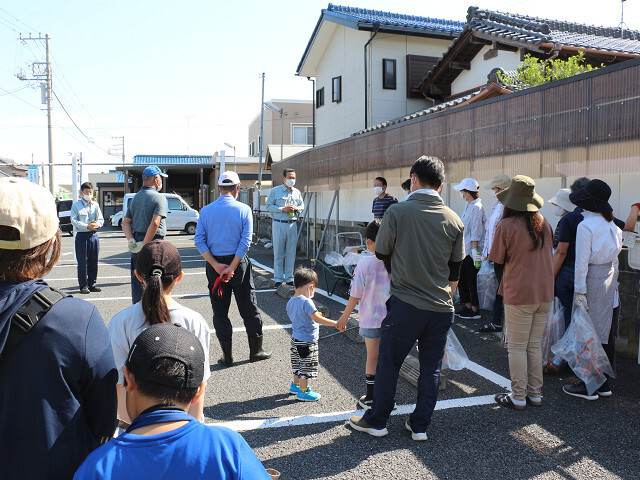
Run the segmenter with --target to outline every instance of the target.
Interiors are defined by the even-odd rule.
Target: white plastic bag
[[[452,329],[448,330],[445,352],[442,361],[441,370],[447,369],[456,370],[461,370],[465,367],[469,360],[467,355]]]
[[[552,345],[556,344],[563,336],[565,332],[564,319],[564,309],[559,299],[558,298],[554,298],[552,309],[549,313],[546,325],[541,338],[541,346],[543,361],[543,365],[545,366],[551,363],[555,356],[551,350]]]
[[[327,253],[325,257],[324,258],[325,263],[326,263],[331,266],[339,266],[343,264],[343,262],[344,258],[337,252],[334,251]]]
[[[498,286],[498,282],[492,264],[487,260],[483,261],[480,269],[477,275],[477,290],[479,302],[479,308],[485,310],[492,310]]]
[[[551,347],[552,352],[566,360],[573,371],[585,384],[590,396],[606,381],[605,374],[611,377],[615,377],[613,370],[599,340],[598,336],[587,312],[582,306],[577,306],[573,312],[571,322],[564,335],[556,344]]]

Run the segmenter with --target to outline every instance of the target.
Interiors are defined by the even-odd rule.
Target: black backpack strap
[[[11,320],[11,325],[6,343],[1,355],[0,360],[6,357],[19,343],[28,332],[43,318],[53,305],[63,298],[67,296],[59,291],[50,287],[34,292],[13,316]]]

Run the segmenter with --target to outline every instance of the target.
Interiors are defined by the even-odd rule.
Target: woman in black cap
[[[614,223],[613,210],[608,201],[611,194],[611,188],[602,180],[594,179],[589,182],[584,189],[571,193],[570,202],[583,209],[584,220],[578,225],[576,242],[574,306],[582,305],[587,310],[612,367],[616,345],[609,341],[613,310],[618,304],[617,286],[618,270],[618,256],[622,247],[622,233],[619,227]],[[573,385],[565,385],[562,390],[570,395],[594,401],[601,396],[612,396],[608,380],[593,395],[589,395],[583,382]]]
[[[489,255],[500,283],[499,292],[504,297],[505,323],[504,335],[507,339],[509,366],[511,381],[511,393],[496,394],[494,398],[499,405],[518,410],[524,409],[527,403],[539,407],[542,403],[542,387],[543,383],[541,339],[553,298],[553,270],[552,255],[553,233],[549,224],[538,211],[545,202],[535,191],[535,182],[527,176],[518,175],[513,178],[509,187],[496,195],[504,207],[503,219],[497,225]]]

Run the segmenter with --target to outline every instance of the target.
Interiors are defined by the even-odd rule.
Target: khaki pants
[[[546,302],[537,304],[525,305],[504,305],[506,329],[508,341],[508,353],[512,395],[516,400],[525,401],[527,394],[536,397],[541,396],[543,382],[542,355],[540,347],[541,338],[552,303]]]

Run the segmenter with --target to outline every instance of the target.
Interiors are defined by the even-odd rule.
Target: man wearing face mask
[[[233,366],[232,347],[232,338],[233,328],[228,315],[232,294],[235,298],[239,312],[243,320],[249,344],[249,362],[254,362],[270,358],[272,352],[263,350],[262,320],[257,305],[251,262],[247,256],[251,241],[253,222],[250,207],[236,200],[241,183],[236,171],[225,171],[219,175],[218,186],[220,195],[217,200],[205,206],[201,211],[194,240],[195,246],[207,262],[206,269],[210,299],[213,311],[213,325],[223,354],[219,361],[222,365]]]
[[[77,272],[79,289],[82,294],[88,294],[92,292],[101,292],[100,288],[95,286],[97,278],[99,247],[97,231],[104,223],[104,219],[98,203],[92,200],[93,196],[93,187],[91,183],[86,182],[81,185],[81,199],[72,205],[70,218],[73,225],[75,237],[75,250],[77,262]]]
[[[569,201],[569,197],[571,190],[567,188],[559,190],[548,202],[552,208],[552,213],[556,216],[562,218],[569,212],[573,211],[577,207]],[[553,248],[556,249],[558,245],[558,234],[560,226],[560,222],[559,222],[554,232],[554,241]]]
[[[386,193],[387,183],[386,179],[382,177],[376,177],[374,180],[374,189],[376,196],[373,201],[372,212],[375,218],[382,218],[387,209],[393,204],[398,203],[398,200],[394,197]]]
[[[162,178],[167,176],[159,167],[152,165],[144,169],[142,174],[143,186],[131,201],[122,223],[122,229],[128,241],[128,248],[131,253],[131,281],[132,303],[138,303],[142,297],[142,284],[136,277],[134,273],[138,253],[146,243],[156,239],[163,240],[166,233],[165,219],[167,214],[167,202],[165,197],[159,193],[162,189]]]
[[[272,220],[272,235],[274,255],[274,279],[276,288],[285,281],[288,285],[293,285],[293,272],[295,260],[297,239],[297,220],[301,217],[304,207],[302,196],[299,190],[295,188],[296,174],[294,169],[287,168],[283,172],[283,184],[272,189],[266,202],[266,209],[270,212]]]

